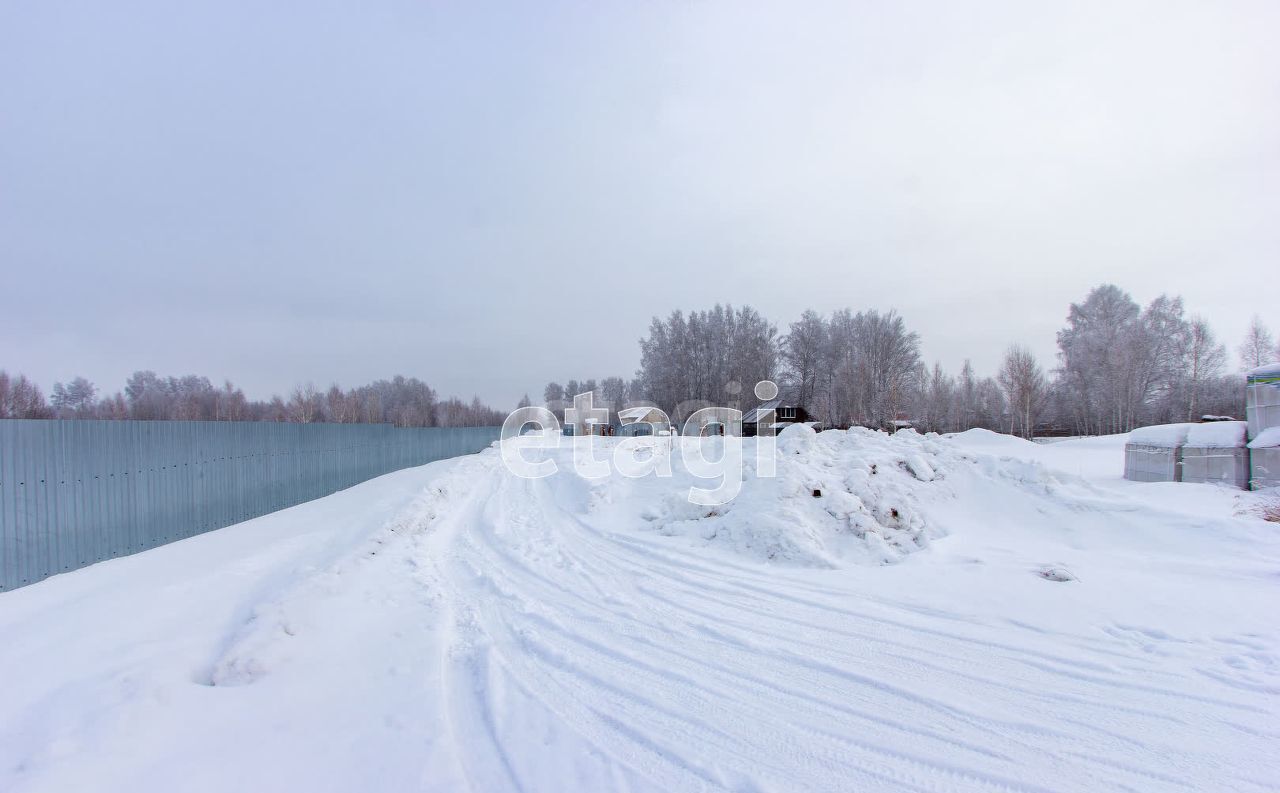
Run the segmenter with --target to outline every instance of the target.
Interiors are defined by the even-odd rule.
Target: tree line
[[[1162,295],[1143,308],[1118,286],[1103,284],[1069,307],[1065,325],[1057,334],[1058,359],[1047,369],[1023,343],[1010,344],[995,375],[979,376],[967,360],[957,375],[922,360],[919,337],[896,312],[839,310],[825,316],[810,309],[781,331],[754,309],[718,305],[709,310],[655,317],[640,344],[641,362],[635,377],[547,383],[543,403],[561,410],[576,394],[592,391],[599,402],[616,409],[629,404],[656,404],[679,422],[700,404],[735,406],[745,410],[758,404],[751,387],[764,378],[781,383],[785,400],[803,406],[815,420],[832,427],[865,426],[889,429],[905,419],[922,431],[953,432],[978,427],[1030,437],[1036,433],[1079,434],[1119,433],[1150,424],[1196,420],[1206,414],[1244,417],[1244,382],[1238,371],[1228,372],[1228,352],[1203,317],[1186,315],[1182,298]],[[1280,359],[1280,349],[1259,317],[1255,317],[1238,351],[1242,370]]]
[[[506,415],[483,404],[477,396],[467,403],[455,397],[440,400],[434,390],[418,378],[398,376],[345,390],[335,383],[324,391],[309,383],[296,386],[287,398],[276,395],[268,400],[251,400],[229,381],[216,388],[206,376],[161,377],[152,371],[138,371],[129,377],[123,390],[104,396],[94,384],[81,376],[55,384],[48,400],[37,385],[21,374],[12,376],[0,369],[0,418],[116,419],[388,424],[400,427],[490,426],[501,424]]]
[[[548,383],[542,393],[544,404],[562,410],[577,393],[594,392],[597,402],[616,410],[630,404],[656,404],[679,422],[700,405],[722,405],[747,410],[759,403],[751,389],[762,379],[781,383],[785,400],[804,406],[814,419],[832,427],[863,426],[888,428],[905,419],[922,431],[951,432],[978,427],[1030,436],[1036,433],[1091,434],[1125,432],[1141,425],[1194,420],[1205,414],[1244,416],[1244,387],[1239,371],[1230,372],[1227,351],[1204,318],[1186,314],[1182,298],[1162,295],[1143,308],[1119,287],[1104,283],[1068,309],[1065,325],[1057,334],[1057,359],[1047,368],[1021,343],[1010,344],[995,375],[979,376],[967,359],[956,375],[922,360],[919,335],[894,311],[840,309],[825,316],[809,309],[782,330],[752,307],[715,306],[708,310],[654,317],[640,344],[640,366],[631,380],[619,376]],[[55,384],[49,398],[29,378],[0,371],[0,418],[68,418],[366,423],[386,423],[401,427],[497,425],[506,417],[478,400],[442,399],[420,379],[398,376],[350,389],[299,384],[285,399],[251,400],[228,380],[219,388],[202,376],[162,377],[151,371],[134,372],[121,390],[105,396],[83,376]],[[1280,348],[1258,316],[1237,349],[1241,370],[1280,359]],[[532,404],[527,394],[519,406]]]

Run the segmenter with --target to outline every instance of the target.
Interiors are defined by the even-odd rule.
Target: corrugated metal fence
[[[0,420],[0,592],[106,559],[131,554],[308,501],[398,469],[479,451],[499,437],[500,427],[398,429],[387,425],[305,424],[257,422],[120,421],[70,420]]]

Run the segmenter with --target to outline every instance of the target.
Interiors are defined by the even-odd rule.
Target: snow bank
[[[1189,423],[1178,423],[1143,427],[1132,431],[1129,435],[1129,442],[1133,444],[1158,447],[1175,447],[1185,444],[1190,430],[1200,425]]]
[[[979,428],[974,428],[963,432],[949,434],[946,437],[973,449],[993,453],[1003,453],[1011,455],[1021,454],[1036,445],[1024,439]]]
[[[1186,434],[1185,445],[1195,447],[1229,448],[1244,447],[1246,440],[1247,422],[1241,421],[1219,421],[1192,425]]]
[[[947,494],[944,483],[949,470],[964,459],[964,452],[933,435],[927,438],[909,430],[892,435],[860,428],[819,432],[800,423],[785,428],[777,437],[776,476],[759,476],[754,442],[744,444],[744,479],[740,494],[726,505],[702,508],[688,502],[687,491],[690,481],[677,474],[674,479],[638,481],[631,486],[646,491],[663,488],[661,496],[638,494],[609,498],[618,513],[636,509],[637,497],[645,500],[640,512],[650,530],[716,545],[759,560],[823,567],[893,563],[926,547],[944,532],[926,519],[919,506]]]
[[[980,493],[983,500],[996,506],[1019,498],[1090,503],[1098,495],[1076,474],[1051,469],[1035,458],[1048,453],[1034,443],[981,430],[946,437],[907,430],[892,434],[863,429],[817,431],[795,424],[777,436],[776,477],[759,475],[755,441],[744,442],[744,478],[740,494],[726,505],[705,508],[688,503],[689,479],[682,476],[677,459],[674,478],[600,484],[607,492],[594,495],[591,522],[606,528],[626,523],[626,515],[641,515],[640,529],[686,539],[696,545],[713,545],[759,561],[834,568],[899,563],[950,532],[931,516],[955,499],[958,486]],[[1120,438],[1109,439],[1102,452],[1118,470]]]
[[[1280,447],[1280,427],[1271,427],[1264,430],[1252,441],[1247,444],[1250,449],[1259,449]]]

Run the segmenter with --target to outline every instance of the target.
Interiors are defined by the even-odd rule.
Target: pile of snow
[[[1171,448],[1183,445],[1187,442],[1188,435],[1192,428],[1206,426],[1192,423],[1175,423],[1177,424],[1154,425],[1133,430],[1129,435],[1129,442],[1136,445]]]
[[[797,423],[777,435],[774,477],[767,476],[756,457],[761,439],[743,439],[743,481],[740,493],[725,505],[703,506],[689,502],[689,487],[710,487],[684,470],[678,453],[672,454],[673,477],[582,482],[565,458],[551,483],[561,504],[581,510],[586,521],[604,530],[627,529],[683,539],[694,547],[714,546],[757,561],[828,568],[899,563],[951,531],[933,515],[946,514],[945,505],[956,498],[958,487],[995,506],[1028,499],[1048,510],[1069,503],[1077,509],[1092,509],[1100,495],[1097,489],[1073,472],[1048,467],[1038,459],[1048,453],[1040,445],[980,429],[945,437],[908,430],[892,434],[860,428],[819,432]],[[1108,439],[1098,450],[1086,449],[1085,458],[1104,457],[1119,467],[1121,438]],[[714,459],[724,450],[722,437],[689,442],[704,443],[706,457]]]
[[[1221,448],[1237,448],[1245,446],[1246,440],[1247,422],[1241,421],[1220,421],[1192,425],[1186,435],[1185,445],[1192,447]]]
[[[639,528],[728,549],[758,560],[824,567],[892,563],[929,546],[931,540],[945,533],[926,519],[919,506],[948,494],[943,483],[949,469],[965,456],[936,437],[926,438],[911,431],[890,435],[861,428],[818,432],[802,424],[791,424],[776,437],[776,475],[762,476],[756,456],[757,441],[744,440],[744,478],[740,493],[727,504],[709,507],[690,503],[687,496],[691,481],[677,466],[674,478],[633,481],[634,494],[597,496],[594,518],[604,523],[638,512],[643,521]]]
[[[1268,428],[1264,430],[1252,441],[1247,444],[1250,449],[1259,449],[1280,447],[1280,426]]]
[[[1016,455],[1028,452],[1035,445],[1031,442],[1011,435],[1003,434],[980,428],[975,428],[961,432],[948,434],[946,437],[959,443],[968,448],[983,452],[997,454]]]

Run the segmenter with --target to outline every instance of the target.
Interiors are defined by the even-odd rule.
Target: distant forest
[[[122,391],[103,396],[97,387],[82,376],[56,385],[47,401],[41,390],[23,375],[11,376],[0,369],[0,418],[118,419],[390,424],[400,427],[427,427],[488,426],[501,424],[506,414],[483,405],[477,396],[468,403],[455,397],[439,400],[434,390],[417,378],[398,376],[345,391],[336,384],[324,392],[309,384],[297,386],[287,399],[277,395],[266,401],[251,400],[228,380],[219,388],[202,376],[162,377],[151,371],[134,372]]]
[[[1048,367],[1016,340],[1008,347],[997,374],[979,377],[967,360],[957,375],[922,360],[919,337],[896,312],[838,310],[826,316],[808,310],[782,331],[754,308],[726,306],[654,318],[640,345],[640,367],[633,378],[614,377],[547,383],[543,403],[561,411],[575,395],[592,391],[598,404],[616,410],[631,404],[656,404],[678,421],[704,404],[750,408],[757,404],[751,388],[765,378],[781,383],[785,400],[804,406],[813,418],[830,427],[864,426],[888,428],[905,419],[921,431],[952,432],[977,427],[1027,436],[1044,433],[1089,435],[1123,432],[1148,424],[1198,420],[1202,415],[1244,416],[1244,370],[1280,359],[1280,348],[1258,316],[1237,348],[1238,366],[1233,367],[1226,348],[1203,318],[1186,314],[1182,298],[1162,295],[1143,308],[1118,286],[1100,285],[1068,309],[1066,323],[1057,335],[1057,359]],[[48,399],[27,377],[0,372],[0,418],[67,418],[368,423],[386,423],[403,427],[500,425],[506,415],[478,400],[441,399],[421,380],[399,376],[349,390],[298,385],[288,397],[253,402],[229,381],[216,388],[206,376],[161,377],[150,371],[134,372],[122,390],[106,395],[82,376],[55,385]]]
[[[1057,360],[1047,367],[1017,340],[1008,347],[997,374],[979,377],[967,360],[957,375],[922,360],[919,337],[896,312],[838,310],[825,316],[809,310],[782,331],[752,308],[717,307],[655,319],[640,344],[641,366],[635,377],[547,383],[542,397],[548,406],[562,409],[575,394],[592,391],[598,403],[616,408],[629,403],[651,403],[680,421],[701,404],[735,406],[745,410],[758,404],[750,390],[757,381],[770,378],[782,384],[784,400],[804,406],[812,417],[830,427],[862,426],[888,428],[905,419],[920,431],[951,432],[978,427],[1021,435],[1120,433],[1148,424],[1198,420],[1203,415],[1245,417],[1244,371],[1280,358],[1280,349],[1258,316],[1237,349],[1240,367],[1232,367],[1226,349],[1203,318],[1186,315],[1182,298],[1161,295],[1144,308],[1115,285],[1101,285],[1069,307],[1065,326],[1057,333]]]

